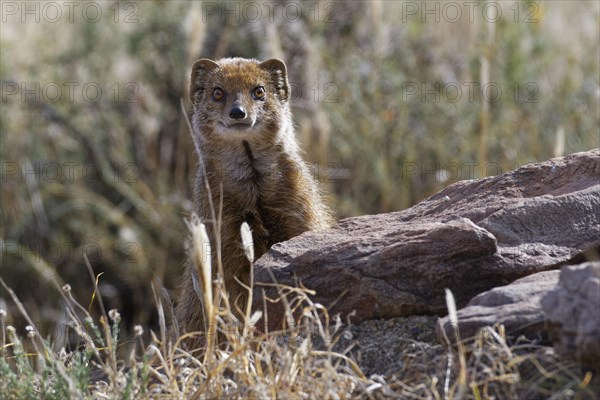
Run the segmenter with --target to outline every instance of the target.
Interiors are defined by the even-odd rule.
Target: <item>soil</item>
[[[435,327],[438,316],[410,316],[408,317],[400,317],[387,320],[369,320],[356,325],[345,326],[340,331],[341,337],[333,349],[338,352],[351,356],[358,364],[365,375],[370,376],[374,374],[385,376],[402,369],[404,364],[403,355],[409,351],[413,354],[417,349],[419,352],[442,347],[436,342]]]

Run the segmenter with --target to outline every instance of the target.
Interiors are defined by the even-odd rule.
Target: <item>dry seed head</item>
[[[33,326],[29,325],[28,324],[25,328],[28,337],[33,338],[35,335],[35,330]]]
[[[65,284],[64,286],[63,284],[62,290],[67,293],[71,291],[71,286],[69,284]]]
[[[453,294],[452,293],[449,289],[445,289],[446,301],[447,306],[448,310],[448,315],[450,322],[453,326],[458,326],[458,319],[456,305]]]
[[[262,311],[255,311],[247,322],[247,323],[249,326],[253,326],[259,321],[262,316]]]
[[[142,335],[144,331],[142,326],[140,325],[135,325],[133,330],[135,338],[136,337],[138,337]]]
[[[196,290],[200,300],[206,309],[205,310],[208,315],[212,315],[212,281],[211,258],[211,247],[208,235],[205,226],[200,220],[196,214],[192,214],[191,220],[185,221],[192,236],[191,257],[196,274],[192,273],[192,278],[199,281],[198,290]]]
[[[193,231],[196,253],[197,255],[199,249],[200,263],[196,266],[202,277],[203,287],[204,291],[208,294],[207,298],[212,299],[212,288],[210,284],[212,280],[211,259],[211,247],[205,225],[201,223],[194,226],[194,231]],[[202,269],[198,269],[199,265]]]
[[[241,237],[245,254],[247,258],[250,262],[254,262],[254,247],[252,235],[249,225],[245,222],[243,222],[240,229],[241,233]]]
[[[211,247],[208,235],[204,224],[200,222],[199,227],[199,231],[202,247],[201,245],[203,265],[205,264],[204,268],[211,272]],[[207,275],[209,281],[211,280],[209,275]]]
[[[108,313],[109,318],[113,321],[115,322],[119,322],[121,318],[120,314],[119,313],[116,309],[111,309]]]
[[[192,239],[191,248],[193,257],[192,258],[195,266],[199,273],[202,273],[201,269],[205,269],[211,272],[211,247],[205,225],[201,222],[197,215],[194,213],[190,219],[186,224],[192,235]],[[209,281],[211,281],[211,276],[207,275]]]

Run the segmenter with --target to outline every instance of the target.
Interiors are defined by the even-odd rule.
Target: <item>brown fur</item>
[[[194,209],[206,225],[213,251],[213,278],[217,275],[215,224],[205,184],[208,179],[217,216],[222,201],[221,234],[222,261],[225,286],[234,309],[245,310],[248,293],[235,279],[248,284],[250,264],[244,253],[240,235],[240,225],[245,221],[250,225],[253,236],[255,258],[261,257],[275,243],[287,240],[308,230],[326,228],[331,222],[330,214],[322,202],[317,186],[300,154],[293,128],[289,102],[290,92],[285,64],[276,58],[260,63],[255,60],[232,58],[215,62],[204,59],[196,61],[192,70],[190,96],[193,104],[192,119],[193,133],[199,145],[199,167],[194,189]],[[176,314],[180,333],[204,330],[203,315],[201,304],[193,287],[192,272],[189,265],[182,280]],[[245,109],[246,118],[235,119],[229,114],[233,106]],[[253,90],[262,85],[267,93],[262,101],[253,97]],[[218,101],[213,97],[215,88],[220,88],[225,95]],[[247,125],[230,126],[242,122]]]

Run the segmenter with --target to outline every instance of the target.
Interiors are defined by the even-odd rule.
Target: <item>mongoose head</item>
[[[282,128],[281,124],[291,120],[288,115],[290,91],[285,63],[278,59],[272,59],[262,62],[253,59],[233,58],[225,58],[216,62],[208,59],[199,59],[193,66],[191,75],[190,98],[193,105],[193,123],[202,135],[216,135],[224,140],[248,139],[276,134]]]

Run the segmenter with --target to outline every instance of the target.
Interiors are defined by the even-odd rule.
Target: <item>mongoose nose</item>
[[[235,106],[230,110],[229,117],[233,119],[241,119],[245,118],[246,114],[244,108]]]

